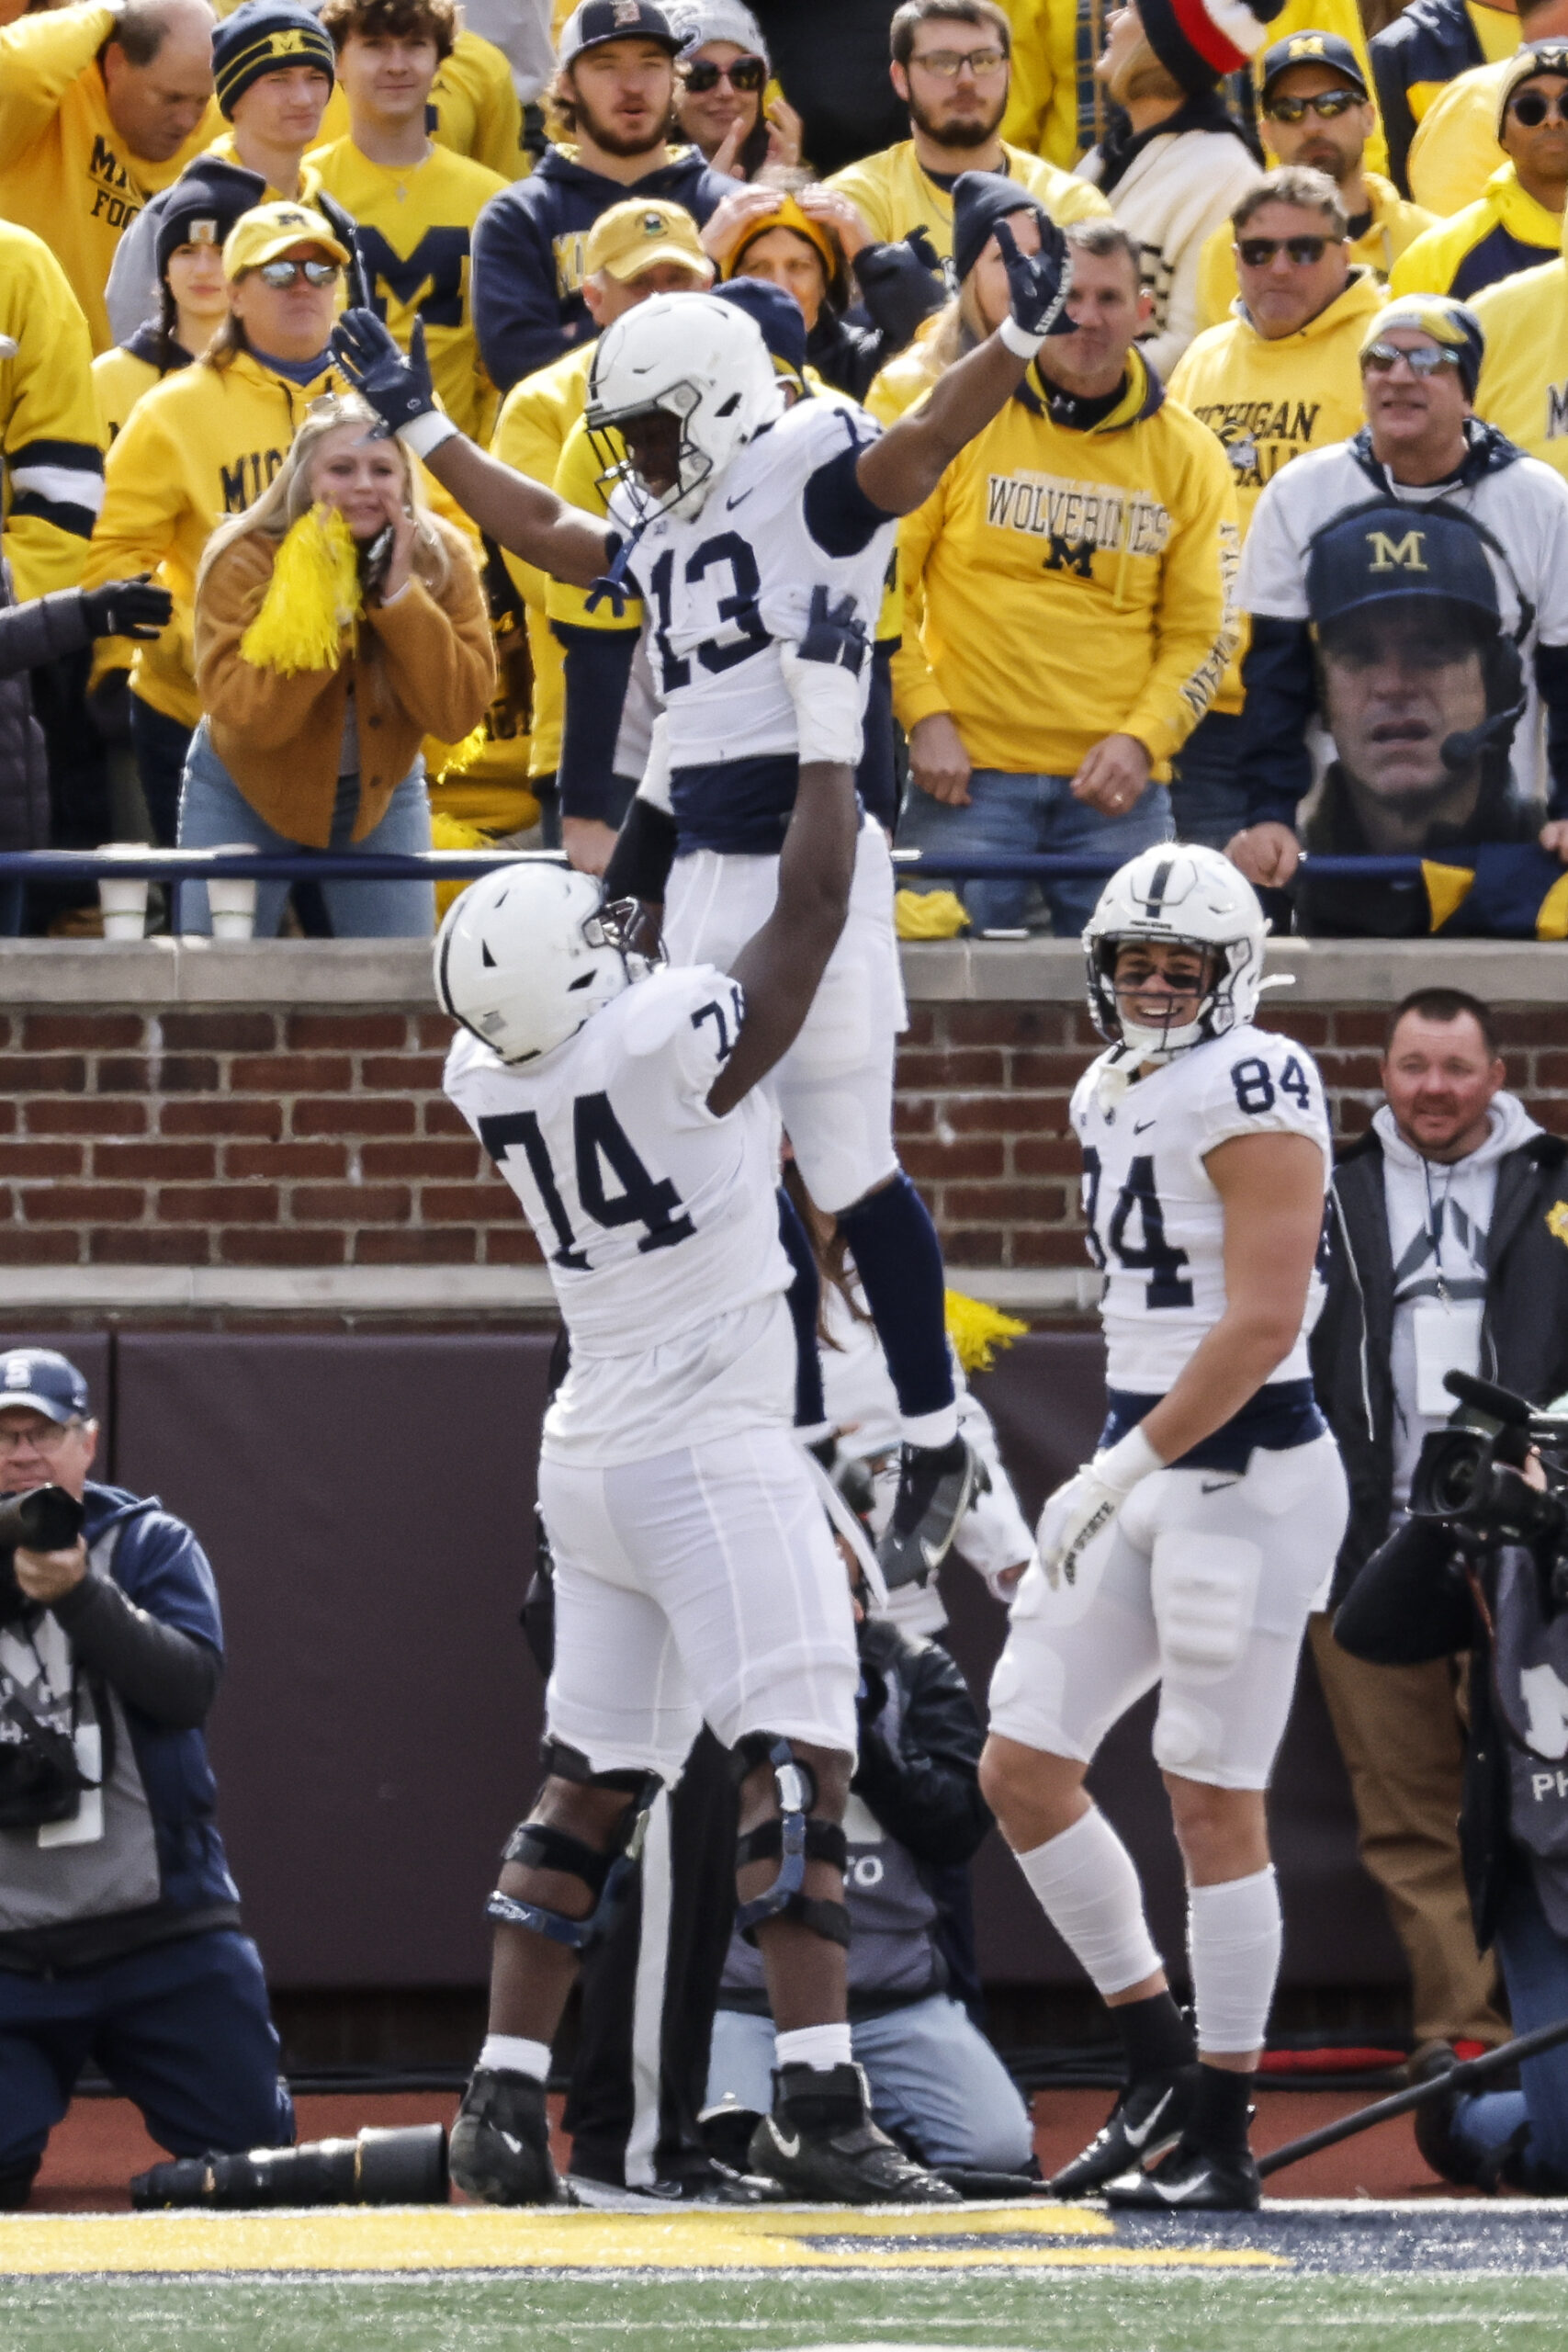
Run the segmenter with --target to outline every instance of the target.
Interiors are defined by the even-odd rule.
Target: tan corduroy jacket
[[[427,735],[459,742],[481,719],[494,691],[494,655],[482,586],[468,547],[455,528],[432,517],[451,558],[449,581],[439,599],[415,578],[392,605],[368,605],[359,624],[356,650],[347,632],[337,668],[285,675],[254,666],[242,656],[239,643],[262,602],[274,565],[275,545],[262,534],[242,536],[218,558],[200,584],[195,614],[195,673],[214,748],[250,806],[279,833],[304,845],[324,849],[329,843],[348,686],[355,685],[360,762],[360,800],[352,838],[359,842],[378,822]]]

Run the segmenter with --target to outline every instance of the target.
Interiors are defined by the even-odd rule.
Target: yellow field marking
[[[1288,2268],[1282,2258],[1257,2250],[1117,2245],[1113,2223],[1100,2211],[1032,2204],[940,2213],[826,2209],[760,2211],[702,2211],[664,2216],[460,2208],[336,2210],[279,2213],[169,2213],[0,2218],[0,2277],[68,2274],[574,2269],[770,2270],[1030,2268]]]

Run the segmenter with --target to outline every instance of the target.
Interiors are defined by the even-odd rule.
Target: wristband
[[[997,331],[1000,340],[1014,356],[1028,360],[1035,359],[1046,336],[1027,330],[1010,313]]]
[[[458,429],[450,419],[437,410],[428,410],[409,423],[397,427],[397,436],[409,450],[423,460],[446,441],[457,435]]]
[[[802,659],[794,646],[785,641],[780,645],[781,667],[796,715],[800,764],[838,763],[857,769],[863,752],[862,681],[856,673],[838,664]]]
[[[1141,1426],[1134,1426],[1113,1447],[1096,1454],[1089,1466],[1092,1476],[1110,1490],[1124,1496],[1145,1477],[1168,1466],[1147,1439]]]

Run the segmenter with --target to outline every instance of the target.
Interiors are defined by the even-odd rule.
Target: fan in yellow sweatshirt
[[[3,548],[17,601],[78,584],[104,491],[101,434],[92,383],[90,345],[85,318],[59,264],[41,241],[27,231],[0,222],[0,449],[6,504]]]
[[[1485,351],[1474,402],[1475,414],[1498,428],[1523,449],[1568,477],[1568,259],[1560,258],[1522,272],[1483,290],[1472,305],[1484,334]]]
[[[1449,219],[1436,222],[1406,249],[1391,276],[1389,290],[1393,297],[1417,293],[1445,293],[1467,303],[1490,285],[1555,258],[1561,243],[1561,220],[1521,185],[1513,162],[1506,162],[1490,176],[1482,198]]]
[[[214,100],[179,147],[163,163],[133,154],[112,119],[99,52],[115,30],[117,11],[107,6],[75,6],[28,15],[0,30],[0,216],[41,236],[60,261],[85,315],[95,353],[113,345],[103,293],[120,235],[152,194],[168,187],[224,126]]]
[[[430,136],[443,148],[483,165],[509,183],[527,175],[531,160],[522,143],[522,109],[506,56],[492,43],[467,28],[459,28],[452,52],[442,62],[430,96]],[[350,134],[347,102],[340,85],[329,97],[321,126],[321,143],[332,143]]]
[[[900,142],[864,158],[834,174],[828,185],[852,200],[878,243],[897,243],[919,227],[924,230],[940,259],[949,263],[953,250],[953,192],[922,169],[912,140]],[[1060,227],[1078,219],[1108,216],[1111,207],[1097,188],[1019,147],[1004,146],[1001,172],[1028,189]]]
[[[1432,214],[1400,197],[1392,182],[1370,171],[1362,176],[1371,205],[1367,227],[1350,242],[1350,259],[1384,284],[1403,254],[1435,224]],[[1199,311],[1204,329],[1224,322],[1239,292],[1234,255],[1235,232],[1227,220],[1206,241],[1200,263]]]
[[[894,658],[895,712],[906,729],[938,711],[951,714],[976,768],[1070,775],[1108,732],[1126,732],[1145,745],[1156,781],[1168,777],[1170,758],[1211,705],[1236,640],[1233,592],[1239,540],[1231,469],[1213,435],[1165,393],[1134,348],[1127,357],[1126,390],[1113,410],[1086,431],[1056,424],[1044,409],[1035,371],[990,424],[961,451],[931,498],[899,529],[899,568],[920,624]]]
[[[583,413],[594,345],[586,345],[518,381],[502,403],[491,444],[492,454],[515,470],[548,487],[554,484],[568,439]],[[545,572],[503,550],[505,567],[525,606],[528,641],[533,660],[533,714],[529,777],[553,778],[559,762],[564,695],[562,648],[549,628],[547,607],[550,582]],[[584,435],[582,443],[592,461],[594,484],[600,469]],[[604,503],[593,489],[592,512],[604,513]]]

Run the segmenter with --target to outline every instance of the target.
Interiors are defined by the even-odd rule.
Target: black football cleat
[[[923,1585],[944,1562],[964,1517],[977,1494],[989,1490],[989,1473],[963,1437],[957,1437],[942,1448],[922,1448],[906,1444],[902,1447],[898,1489],[890,1521],[877,1545],[877,1558],[889,1591],[912,1583]]]
[[[1113,2179],[1167,2154],[1179,2140],[1190,2109],[1192,2068],[1173,2075],[1150,2075],[1133,2081],[1122,2090],[1103,2127],[1079,2155],[1052,2177],[1047,2186],[1053,2195],[1067,2198],[1096,2194]]]
[[[502,2206],[559,2205],[569,2201],[551,2160],[545,2086],[533,2077],[509,2072],[475,2069],[465,2093],[450,2137],[451,2180],[470,2198]]]
[[[960,2203],[958,2192],[924,2166],[908,2158],[872,2120],[868,2087],[862,2067],[852,2063],[824,2070],[791,2065],[774,2072],[774,2108],[757,2126],[750,2148],[750,2168],[778,2182],[788,2199],[843,2205]]]
[[[775,2179],[752,2173],[741,2172],[710,2156],[693,2156],[676,2173],[642,2187],[627,2187],[604,2181],[572,2171],[567,2177],[567,2188],[574,2204],[596,2210],[643,2212],[675,2208],[750,2207],[784,2201],[784,2193]]]
[[[1122,2211],[1252,2211],[1260,2207],[1262,2189],[1257,2165],[1248,2145],[1205,2149],[1184,2138],[1150,2169],[1130,2171],[1105,2186],[1106,2203]]]

